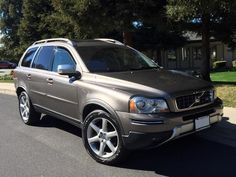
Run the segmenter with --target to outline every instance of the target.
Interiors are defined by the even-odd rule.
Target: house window
[[[176,60],[177,59],[176,50],[172,49],[168,50],[167,51],[167,56],[168,60]]]
[[[201,60],[202,56],[202,52],[201,47],[197,47],[193,48],[193,59],[196,60]]]

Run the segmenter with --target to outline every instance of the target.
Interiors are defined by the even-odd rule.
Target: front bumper
[[[217,99],[214,103],[205,107],[200,108],[189,111],[180,112],[176,113],[170,112],[171,113],[153,114],[136,114],[121,112],[117,112],[123,129],[123,143],[127,149],[137,149],[155,146],[160,145],[171,140],[208,128],[213,124],[221,121],[223,114],[223,105],[221,100]],[[195,119],[204,116],[209,116],[209,126],[204,127],[199,129],[195,129]]]

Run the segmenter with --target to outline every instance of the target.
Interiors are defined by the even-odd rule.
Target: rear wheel
[[[85,120],[83,130],[83,139],[85,147],[90,155],[97,161],[104,164],[113,164],[121,162],[124,158],[126,153],[125,154],[126,151],[123,145],[122,139],[120,133],[119,128],[116,123],[107,112],[100,110],[95,110],[88,115]]]
[[[25,124],[29,125],[33,125],[37,123],[38,122],[39,122],[41,115],[42,114],[35,111],[28,95],[25,91],[22,91],[19,96],[18,98],[19,100],[19,110],[21,118]]]

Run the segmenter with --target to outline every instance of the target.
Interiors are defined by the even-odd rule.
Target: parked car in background
[[[12,62],[6,61],[0,61],[0,69],[12,69],[16,68],[17,64]]]
[[[179,71],[168,71],[164,69],[140,52],[113,39],[99,39],[74,41],[61,38],[63,39],[50,39],[38,41],[28,48],[20,60],[18,67],[14,71],[14,78],[16,90],[19,102],[19,112],[24,124],[31,125],[41,120],[41,113],[50,115],[76,125],[82,129],[82,136],[84,145],[88,152],[96,161],[106,164],[111,164],[119,162],[127,155],[127,150],[137,149],[157,146],[172,140],[210,127],[221,120],[223,113],[223,105],[221,100],[217,97],[213,84]]]

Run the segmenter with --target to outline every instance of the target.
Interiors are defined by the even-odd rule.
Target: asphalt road
[[[37,126],[26,126],[20,119],[18,112],[16,96],[0,95],[0,177],[77,177],[82,176],[95,177],[110,177],[114,176],[125,177],[134,177],[145,176],[150,177],[154,176],[189,177],[219,176],[236,177],[236,150],[235,148],[202,139],[199,137],[192,136],[180,139],[167,144],[155,149],[151,150],[136,151],[130,154],[126,162],[118,166],[107,166],[99,164],[92,159],[86,152],[83,146],[80,129],[48,116],[44,116],[42,122]]]

